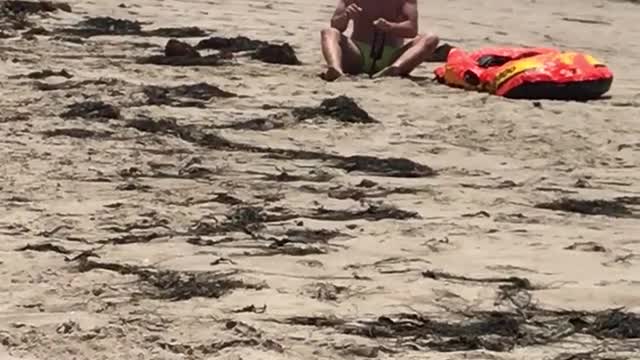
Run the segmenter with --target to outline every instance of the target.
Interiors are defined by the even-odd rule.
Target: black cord
[[[386,40],[386,34],[375,29],[373,36],[373,42],[371,46],[370,58],[372,59],[371,67],[369,73],[370,79],[374,75],[377,61],[381,59],[383,54]]]

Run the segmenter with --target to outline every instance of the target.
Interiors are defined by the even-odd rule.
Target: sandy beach
[[[142,0],[133,2],[69,0],[70,9],[32,13],[25,19],[8,19],[0,11],[0,143],[0,280],[0,360],[89,359],[406,359],[549,360],[636,359],[640,357],[640,65],[638,2],[604,0],[420,1],[421,31],[435,32],[445,42],[471,51],[486,46],[545,46],[586,52],[607,63],[616,77],[605,99],[590,102],[520,101],[450,88],[433,82],[434,62],[423,64],[408,78],[370,80],[363,75],[326,83],[317,76],[323,70],[318,33],[327,26],[335,4],[333,0],[264,1],[242,0]],[[155,65],[168,40],[187,33],[154,29],[197,27],[191,36],[177,39],[194,46],[206,38],[243,36],[277,45],[289,43],[301,64],[288,65],[263,62],[249,51],[220,54],[210,49],[199,49],[208,66]],[[127,34],[99,36],[78,30],[78,23],[97,16],[140,22]],[[322,102],[352,100],[368,114],[355,123],[322,114]]]

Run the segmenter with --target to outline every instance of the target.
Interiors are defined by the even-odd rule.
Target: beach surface
[[[443,42],[469,50],[487,46],[543,46],[587,52],[608,65],[616,76],[607,98],[593,102],[517,101],[450,88],[433,82],[434,63],[425,63],[407,79],[373,79],[352,76],[330,84],[317,77],[323,69],[318,37],[333,12],[334,0],[262,1],[236,0],[192,1],[181,0],[99,1],[69,0],[70,9],[29,15],[22,27],[10,23],[0,38],[0,207],[0,360],[29,359],[413,359],[542,360],[635,359],[640,347],[640,143],[640,7],[634,2],[597,0],[420,1],[421,31],[438,33]],[[211,36],[240,37],[293,46],[301,65],[265,63],[239,51],[212,66],[166,66],[140,63],[138,59],[160,54],[173,34],[152,29],[197,27],[204,31],[179,40],[194,45]],[[103,16],[140,22],[141,28],[117,35],[97,36],[73,30],[80,21]],[[346,95],[370,115],[355,123],[318,114],[322,101]]]

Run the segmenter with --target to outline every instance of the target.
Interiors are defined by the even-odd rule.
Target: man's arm
[[[417,0],[405,0],[401,13],[405,21],[397,23],[390,23],[383,19],[378,20],[373,24],[382,30],[386,31],[396,36],[406,38],[413,38],[417,36],[418,32],[418,13]]]
[[[346,6],[345,0],[338,0],[338,4],[336,8],[333,16],[331,20],[331,27],[336,29],[342,33],[347,29],[349,22],[349,18],[346,10],[347,4]]]

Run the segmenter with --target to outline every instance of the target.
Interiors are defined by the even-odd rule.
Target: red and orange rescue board
[[[610,90],[614,76],[608,67],[590,55],[577,52],[564,52],[549,48],[489,48],[467,53],[460,49],[455,48],[450,51],[446,64],[435,70],[436,80],[453,87],[486,92],[503,97],[519,99],[589,100],[597,99]]]

